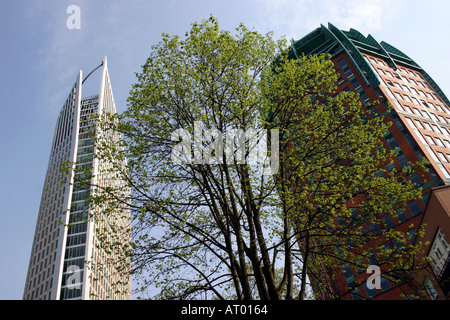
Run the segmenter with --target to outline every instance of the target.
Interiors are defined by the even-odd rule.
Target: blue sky
[[[39,204],[55,125],[58,114],[81,68],[86,74],[102,62],[103,56],[108,55],[108,64],[117,111],[125,111],[128,93],[135,80],[134,73],[139,71],[149,54],[151,45],[160,41],[162,32],[183,35],[193,22],[207,19],[213,13],[223,29],[232,30],[241,22],[263,33],[273,31],[276,39],[283,36],[297,40],[322,24],[332,23],[341,29],[355,28],[365,35],[370,34],[379,41],[383,40],[395,46],[421,65],[438,84],[446,95],[450,98],[450,18],[450,0],[379,0],[375,1],[289,0],[173,0],[169,1],[145,0],[69,0],[0,0],[0,167],[2,171],[0,178],[0,253],[2,259],[0,266],[0,299],[21,299],[23,291]],[[68,6],[79,5],[81,12],[81,29],[69,30],[66,25]],[[82,96],[94,93],[88,85]],[[94,88],[99,84],[91,79],[90,83]]]

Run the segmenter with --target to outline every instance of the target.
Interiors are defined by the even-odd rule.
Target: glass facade
[[[88,116],[98,113],[98,95],[81,100],[79,136],[76,161],[75,166],[74,186],[72,192],[70,215],[67,235],[63,273],[63,280],[61,288],[61,299],[74,299],[82,297],[83,281],[86,267],[84,261],[88,260],[86,248],[87,234],[87,228],[89,213],[89,205],[87,200],[90,190],[90,186],[86,182],[86,175],[92,171],[93,162],[94,140],[89,134],[93,128]],[[71,279],[70,283],[65,280]]]

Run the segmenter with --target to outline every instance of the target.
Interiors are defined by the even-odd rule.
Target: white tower
[[[90,193],[95,192],[95,186],[105,180],[101,168],[105,164],[94,157],[95,147],[95,140],[92,134],[95,123],[89,118],[94,114],[99,115],[116,112],[107,65],[106,56],[101,65],[95,69],[82,81],[81,69],[73,87],[58,117],[51,149],[48,167],[43,189],[24,292],[23,299],[57,299],[131,299],[131,276],[126,272],[118,274],[112,262],[115,258],[128,261],[126,257],[110,257],[98,246],[99,230],[106,230],[105,224],[100,228],[95,224],[102,223],[91,218],[93,210],[86,201]],[[100,66],[102,74],[98,94],[81,99],[83,82]],[[87,168],[92,174],[92,181],[88,185],[74,183],[76,172]],[[114,222],[129,226],[129,215],[125,212]],[[65,163],[71,163],[72,168],[65,174],[60,170]],[[125,233],[121,236],[123,241],[129,241],[129,234]],[[114,139],[120,139],[117,134]]]

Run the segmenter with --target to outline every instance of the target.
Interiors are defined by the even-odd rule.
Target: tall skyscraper
[[[450,199],[450,188],[436,189],[440,186],[450,185],[450,101],[426,71],[404,53],[388,43],[376,41],[371,35],[365,36],[356,30],[342,31],[329,23],[328,27],[322,25],[298,41],[292,41],[290,56],[294,60],[302,54],[330,53],[338,75],[338,92],[351,90],[359,94],[363,107],[380,115],[393,124],[384,138],[387,150],[395,150],[396,158],[392,166],[399,170],[406,165],[408,161],[415,162],[425,157],[430,161],[428,173],[416,172],[409,176],[410,181],[423,188],[422,199],[409,202],[406,211],[394,219],[389,219],[382,228],[395,228],[411,235],[411,241],[415,241],[416,228],[427,221],[433,223],[427,225],[426,234],[433,246],[426,248],[426,255],[432,259],[431,265],[439,283],[430,277],[429,299],[444,299],[449,296],[449,285],[446,290],[443,285],[449,276],[450,266],[450,245],[450,208],[446,199]],[[355,299],[371,297],[381,299],[399,299],[402,293],[402,287],[381,277],[381,290],[368,289],[364,281],[368,277],[367,273],[349,268],[334,273],[335,279],[328,278],[329,290],[315,292],[323,299],[339,297],[346,299]],[[393,110],[388,112],[387,103],[393,105]],[[350,291],[352,292],[343,298],[341,293]],[[433,199],[439,203],[433,204],[429,203]],[[368,232],[372,232],[367,226],[363,226]],[[374,104],[375,100],[381,103]]]
[[[103,217],[101,212],[96,212],[95,206],[88,203],[87,198],[91,192],[100,192],[98,186],[112,181],[102,168],[109,164],[94,157],[95,146],[93,134],[108,135],[117,142],[120,138],[117,134],[99,131],[90,116],[116,112],[107,65],[106,56],[101,65],[95,69],[83,80],[81,70],[60,113],[55,130],[36,226],[24,292],[23,299],[49,299],[53,300],[74,299],[131,299],[131,278],[126,267],[129,262],[126,257],[108,253],[100,245],[101,239],[108,230],[108,219],[112,219],[126,231],[130,221],[126,208],[114,216]],[[97,95],[82,98],[82,88],[85,80],[101,66],[100,88]],[[129,233],[125,231],[118,235],[125,245],[129,240]],[[77,183],[87,175],[83,170],[89,171],[89,183]],[[61,169],[66,163],[70,163],[68,173],[63,173]],[[122,269],[116,268],[115,261],[121,261]],[[125,260],[125,270],[122,266]]]

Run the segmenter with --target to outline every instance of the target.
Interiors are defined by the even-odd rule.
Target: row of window
[[[367,94],[355,76],[353,72],[346,62],[344,58],[341,58],[338,62],[338,64],[341,69],[345,75],[355,91],[355,92],[359,94],[362,104],[367,108],[370,104],[370,100]],[[338,85],[342,84],[345,80],[340,74],[338,80]],[[348,91],[348,88],[346,88],[345,91]]]
[[[426,108],[441,112],[447,114],[446,107],[439,104],[434,105],[433,103],[427,102],[423,99],[419,101],[416,97],[407,95],[407,94],[394,91],[395,95],[394,97],[389,89],[388,92],[392,98],[396,98],[398,101],[411,103],[412,105],[419,106],[423,106]],[[402,111],[417,115],[421,117],[427,118],[431,120],[445,124],[450,124],[450,119],[438,114],[424,109],[420,110],[413,107],[414,111],[408,105],[396,103],[397,107]]]
[[[81,246],[74,247],[70,247],[66,249],[65,255],[65,259],[69,259],[79,257],[84,257],[85,255],[85,249],[86,249],[85,245],[81,245]]]
[[[66,245],[67,247],[80,245],[86,243],[86,233],[81,233],[83,234],[72,235],[67,237],[67,243]]]
[[[385,79],[385,80],[389,85],[393,87],[397,87],[398,89],[407,91],[416,95],[417,96],[422,96],[422,97],[431,99],[436,101],[440,101],[439,100],[436,94],[432,91],[428,92],[424,92],[423,90],[414,88],[415,87],[410,87],[407,85],[401,85],[401,84],[397,82],[393,82],[389,79]],[[380,69],[378,69],[380,73],[388,72],[390,71],[384,71],[384,72]],[[399,79],[403,79],[407,80],[406,78],[401,78]]]
[[[413,120],[409,118],[406,118],[407,121],[412,128],[419,129],[427,130],[431,132],[443,134],[444,130],[443,132],[439,127],[435,125],[431,125],[427,122],[422,122],[418,120],[417,119]],[[450,148],[450,141],[446,139],[435,137],[434,138],[438,145],[444,148]],[[434,141],[430,136],[426,135],[428,137],[430,137],[430,139],[426,138],[430,141],[427,142],[433,145],[437,145]],[[423,141],[421,136],[418,137],[420,138],[422,142],[427,143]]]
[[[81,288],[62,288],[61,291],[61,298],[62,300],[71,299],[81,298],[82,292],[82,284],[81,286],[80,284]]]
[[[425,110],[420,111],[417,107],[412,109],[408,106],[404,105],[398,105],[399,109],[410,114],[414,114],[418,116],[423,118],[427,118],[436,122],[440,122],[446,124],[450,124],[450,118],[444,118],[443,116],[437,115],[433,113],[429,113]]]
[[[59,227],[59,217],[60,209],[63,203],[65,187],[58,182],[62,177],[59,170],[60,162],[56,162],[49,165],[40,208],[39,219],[35,236],[35,241],[33,247],[31,268],[28,280],[28,288],[37,288],[31,294],[31,299],[36,298],[47,294],[49,283],[51,289],[51,276],[54,271],[54,262],[56,258],[56,249],[58,245]]]
[[[425,121],[421,122],[420,120],[416,119],[415,118],[413,122],[410,118],[406,118],[407,122],[412,126],[412,128],[428,130],[428,131],[443,135],[450,136],[450,133],[448,129],[444,127],[441,127],[435,124],[431,124]],[[444,139],[444,141],[449,141],[445,139]]]
[[[427,150],[430,155],[436,162],[436,163],[447,179],[450,179],[450,172],[446,169],[442,163],[450,163],[450,153],[445,153],[437,150],[433,150],[430,145],[438,146],[444,148],[450,148],[450,140],[444,139],[437,137],[433,137],[427,134],[423,134],[418,130],[414,130],[417,136]],[[414,121],[409,118],[406,118],[407,122],[409,123],[412,128],[419,129],[425,129],[421,122],[416,119]],[[426,124],[426,122],[423,123]]]
[[[414,72],[413,70],[409,70],[403,67],[400,67],[399,70],[400,70],[406,75],[412,76],[412,77],[416,78],[416,80],[410,78],[410,79],[406,81],[410,81],[415,85],[419,84],[421,87],[425,88],[426,84],[427,87],[429,87],[427,83],[423,77],[419,72]],[[372,63],[376,65],[380,65],[384,67],[388,67],[384,61],[380,59],[376,59],[373,57],[369,57]],[[385,71],[387,75],[393,77],[392,73],[388,71]],[[401,75],[395,74],[395,75],[398,79]],[[425,84],[424,86],[424,84],[420,81],[417,78],[422,80]],[[403,79],[407,79],[409,78],[403,77]]]
[[[392,74],[389,70],[384,70],[380,68],[376,68],[381,75],[386,75],[394,80],[396,78],[404,81],[407,84],[402,84],[397,81],[391,80],[387,78],[384,79],[390,86],[395,87],[403,91],[407,91],[413,95],[411,98],[408,94],[396,92],[396,97],[400,100],[406,101],[420,106],[421,104],[427,108],[448,114],[449,110],[445,105],[441,105],[438,97],[431,86],[426,82],[421,74],[401,67],[400,69],[406,74],[409,74],[417,78],[415,80],[396,73]],[[424,115],[421,115],[419,110],[416,114],[444,123],[450,123],[450,119],[434,114],[428,115],[425,111]],[[420,104],[419,101],[416,97],[420,96],[434,100],[435,105],[422,99]],[[386,67],[383,61],[370,58],[373,63],[382,65]],[[420,87],[423,89],[418,89],[408,86],[412,84]],[[418,80],[417,77],[421,79],[422,81]],[[411,113],[411,109],[407,110]]]

